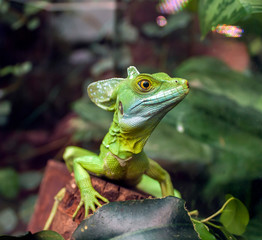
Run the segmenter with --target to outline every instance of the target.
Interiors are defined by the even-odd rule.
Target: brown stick
[[[81,208],[74,221],[72,220],[72,216],[80,200],[80,194],[73,177],[69,173],[64,163],[60,163],[53,160],[50,160],[47,165],[44,176],[40,188],[38,200],[36,204],[34,213],[27,229],[33,233],[42,230],[53,206],[54,201],[54,197],[62,187],[66,186],[66,192],[65,196],[59,205],[57,212],[51,225],[50,230],[54,230],[60,234],[66,239],[70,239],[73,232],[84,217],[84,207]],[[91,176],[92,184],[97,191],[111,202],[118,201],[141,199],[149,197],[148,195],[134,191],[112,183],[106,181],[97,177]]]

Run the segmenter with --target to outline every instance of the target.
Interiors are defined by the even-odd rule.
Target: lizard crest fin
[[[129,67],[128,67],[127,71],[128,75],[128,79],[133,79],[137,77],[140,73],[139,72],[136,68],[137,67],[131,66]]]
[[[109,79],[95,82],[90,84],[87,89],[89,97],[96,105],[105,110],[110,111],[114,111],[115,109],[116,95],[117,91],[116,90],[118,86],[122,81],[126,80],[126,78],[113,78]],[[127,79],[133,79],[137,77],[140,73],[138,71],[135,66],[129,66],[127,70],[128,75]]]
[[[90,97],[91,101],[101,108],[108,111],[114,111],[115,104],[116,98],[116,94],[114,94],[114,93],[118,86],[125,78],[113,78],[109,79],[95,82],[90,84],[87,89],[89,97]]]

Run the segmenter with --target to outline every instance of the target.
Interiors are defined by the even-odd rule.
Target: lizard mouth
[[[159,105],[163,103],[167,103],[165,104],[167,107],[169,106],[179,102],[187,95],[189,91],[189,87],[188,84],[185,84],[171,89],[157,94],[141,100],[135,105],[130,109],[132,110],[139,106],[140,105]]]
[[[189,90],[188,85],[186,87],[180,86],[176,88],[168,90],[169,91],[162,92],[145,99],[141,102],[144,104],[150,105],[159,104],[170,101],[171,102],[177,102],[177,100],[181,100],[188,94]]]

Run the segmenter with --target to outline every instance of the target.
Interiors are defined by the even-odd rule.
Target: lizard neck
[[[148,127],[145,129],[138,129],[140,130],[133,129],[126,131],[122,130],[120,126],[117,119],[118,119],[117,114],[116,112],[114,115],[113,121],[109,130],[109,131],[104,138],[102,143],[105,147],[107,149],[112,153],[122,159],[126,159],[130,157],[134,154],[137,154],[143,151],[143,148],[155,127]]]

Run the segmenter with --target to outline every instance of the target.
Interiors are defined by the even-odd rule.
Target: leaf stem
[[[205,223],[215,228],[221,229],[222,227],[213,223],[209,222],[207,222]]]
[[[189,216],[198,216],[199,215],[199,211],[198,210],[194,210],[189,212],[188,211]]]
[[[206,225],[207,224],[215,228],[219,229],[223,228],[220,226],[210,222],[205,222],[207,223],[203,223]],[[191,221],[194,223],[201,223],[203,222],[196,219],[192,218],[191,217]]]
[[[203,223],[207,222],[215,217],[221,213],[222,213],[222,212],[226,206],[229,202],[235,199],[236,198],[232,197],[228,199],[224,204],[221,209],[220,209],[215,213],[207,218],[200,221]]]

